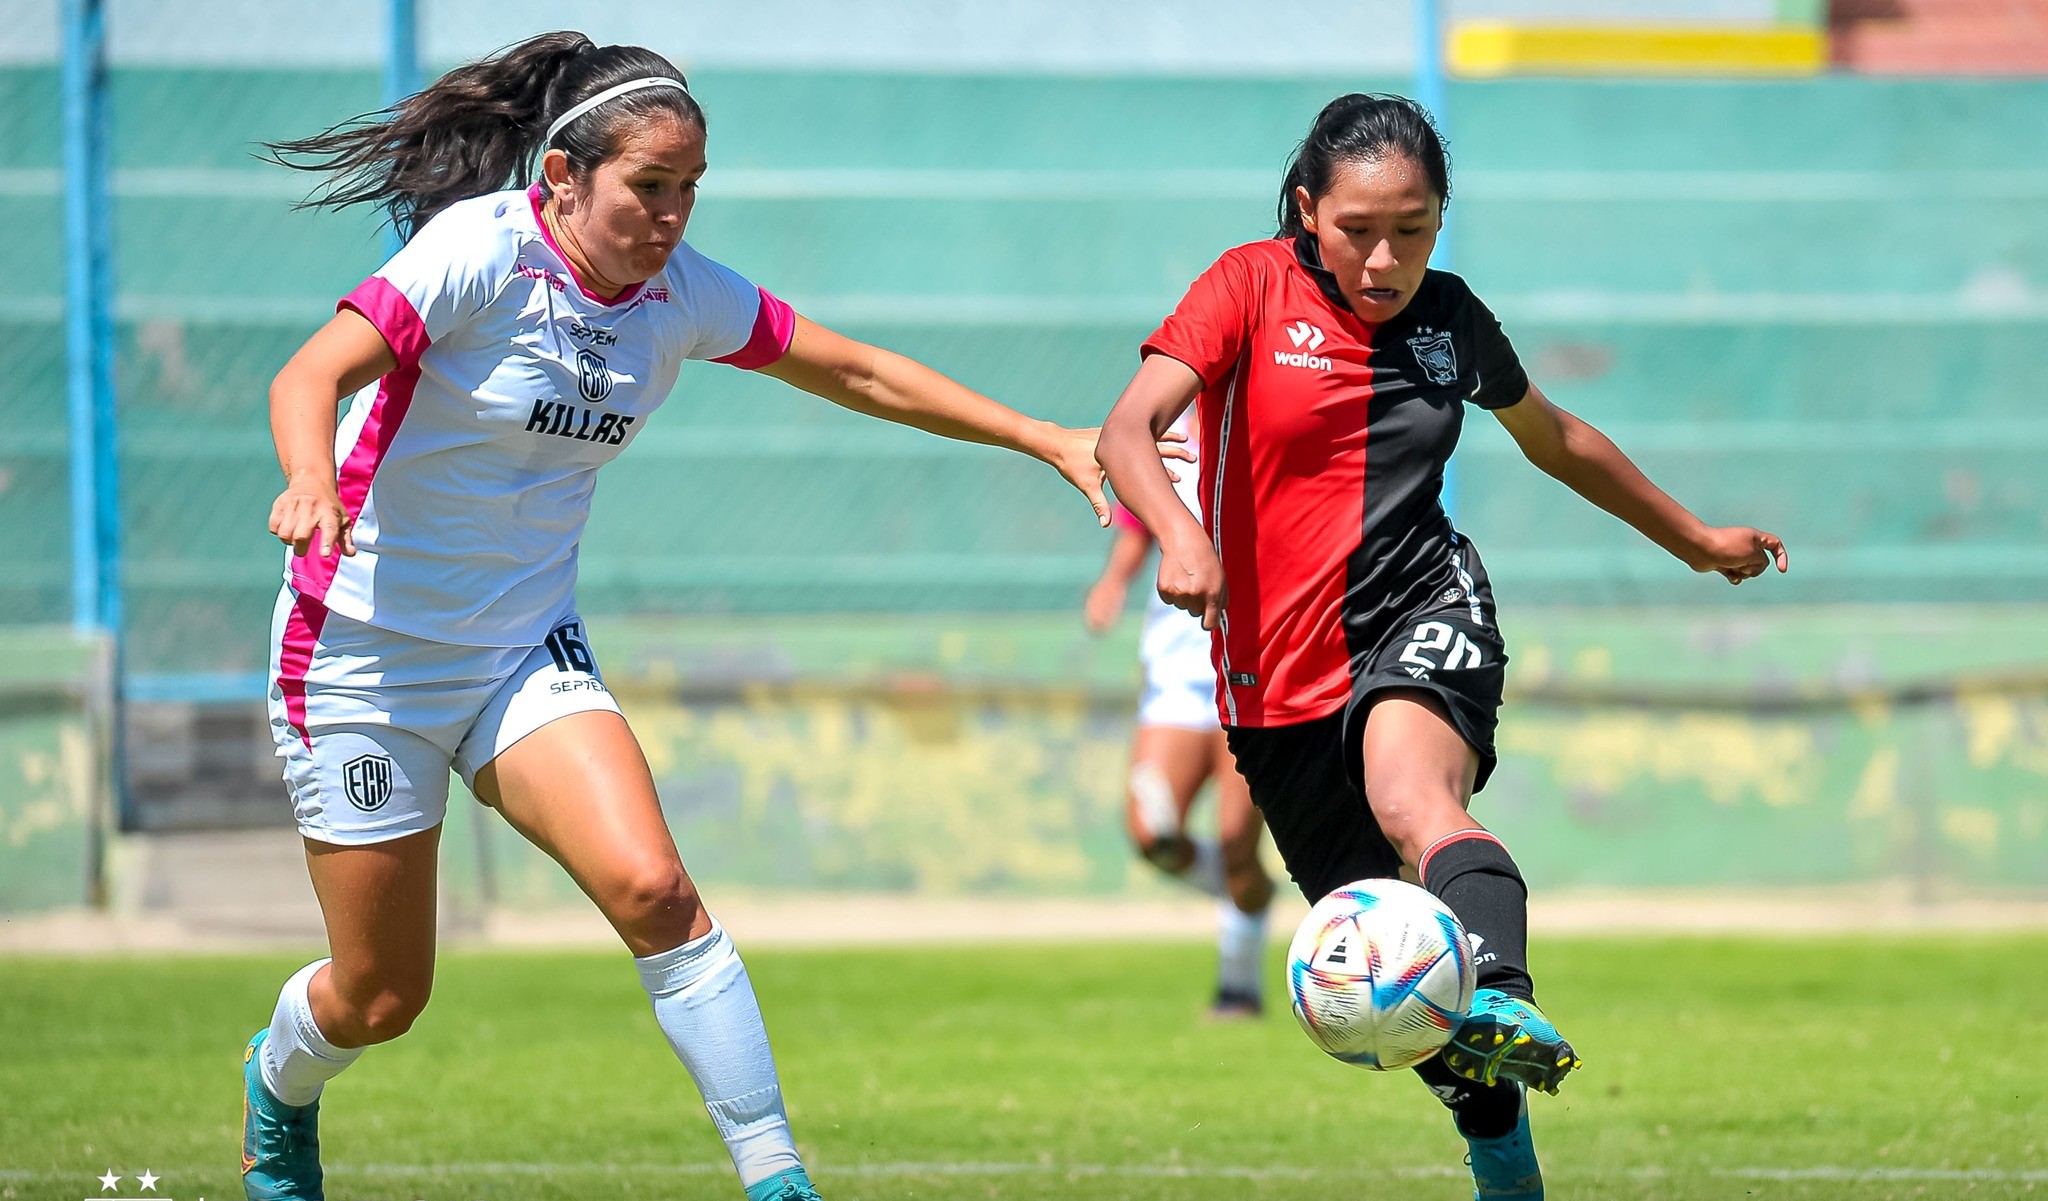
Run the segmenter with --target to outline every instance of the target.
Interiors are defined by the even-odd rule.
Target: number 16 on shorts
[[[595,660],[584,640],[580,621],[572,620],[557,627],[546,637],[545,644],[558,670],[564,672],[577,672],[592,675],[597,675]]]

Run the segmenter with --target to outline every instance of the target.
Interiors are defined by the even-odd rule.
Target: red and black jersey
[[[1250,243],[1227,251],[1204,273],[1142,349],[1184,362],[1201,376],[1201,476],[1204,522],[1217,548],[1229,587],[1229,604],[1214,643],[1222,721],[1238,728],[1286,725],[1326,716],[1347,704],[1356,676],[1405,628],[1404,618],[1432,606],[1469,603],[1475,618],[1492,611],[1482,567],[1442,510],[1441,477],[1460,433],[1465,402],[1498,409],[1520,401],[1529,380],[1494,316],[1456,275],[1431,270],[1406,308],[1390,322],[1370,325],[1353,314],[1321,262],[1312,236]]]

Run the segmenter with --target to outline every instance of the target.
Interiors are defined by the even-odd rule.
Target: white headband
[[[671,87],[689,93],[684,84],[672,78],[664,77],[646,77],[618,85],[601,92],[574,106],[557,118],[547,129],[543,144],[551,143],[556,135],[576,119],[605,102],[637,90],[653,87]]]

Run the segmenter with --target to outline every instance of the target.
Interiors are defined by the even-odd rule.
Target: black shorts
[[[1424,691],[1440,702],[1460,735],[1481,756],[1474,792],[1486,783],[1496,763],[1494,741],[1506,656],[1488,610],[1476,622],[1468,608],[1438,608],[1415,616],[1358,668],[1349,702],[1341,709],[1322,718],[1286,726],[1226,728],[1230,748],[1294,881],[1311,903],[1355,879],[1398,877],[1403,862],[1372,814],[1362,783],[1362,744],[1366,714],[1374,700],[1392,690]]]
[[[1347,771],[1362,792],[1362,741],[1365,718],[1373,700],[1393,689],[1428,693],[1442,705],[1458,734],[1480,755],[1474,793],[1484,788],[1496,765],[1495,736],[1502,699],[1507,655],[1487,598],[1476,603],[1464,601],[1436,606],[1410,617],[1360,663],[1355,664],[1351,696],[1343,711]]]

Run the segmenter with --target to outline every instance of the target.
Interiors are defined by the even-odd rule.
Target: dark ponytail
[[[269,162],[331,176],[323,188],[298,207],[339,208],[367,202],[383,208],[395,228],[407,239],[440,211],[456,201],[531,182],[538,153],[550,146],[566,151],[572,176],[583,177],[613,153],[624,127],[662,111],[703,128],[704,113],[684,89],[647,87],[611,100],[575,120],[544,144],[547,127],[560,114],[604,90],[643,77],[685,79],[663,56],[638,46],[599,46],[578,31],[546,33],[450,71],[425,89],[387,109],[345,122],[311,137],[264,144]]]
[[[1414,101],[1397,95],[1353,93],[1337,98],[1324,107],[1290,160],[1280,192],[1277,216],[1280,237],[1293,237],[1304,230],[1296,188],[1305,189],[1313,200],[1326,193],[1339,163],[1377,160],[1393,154],[1406,156],[1421,166],[1442,206],[1450,197],[1449,163],[1442,138],[1427,110]]]

